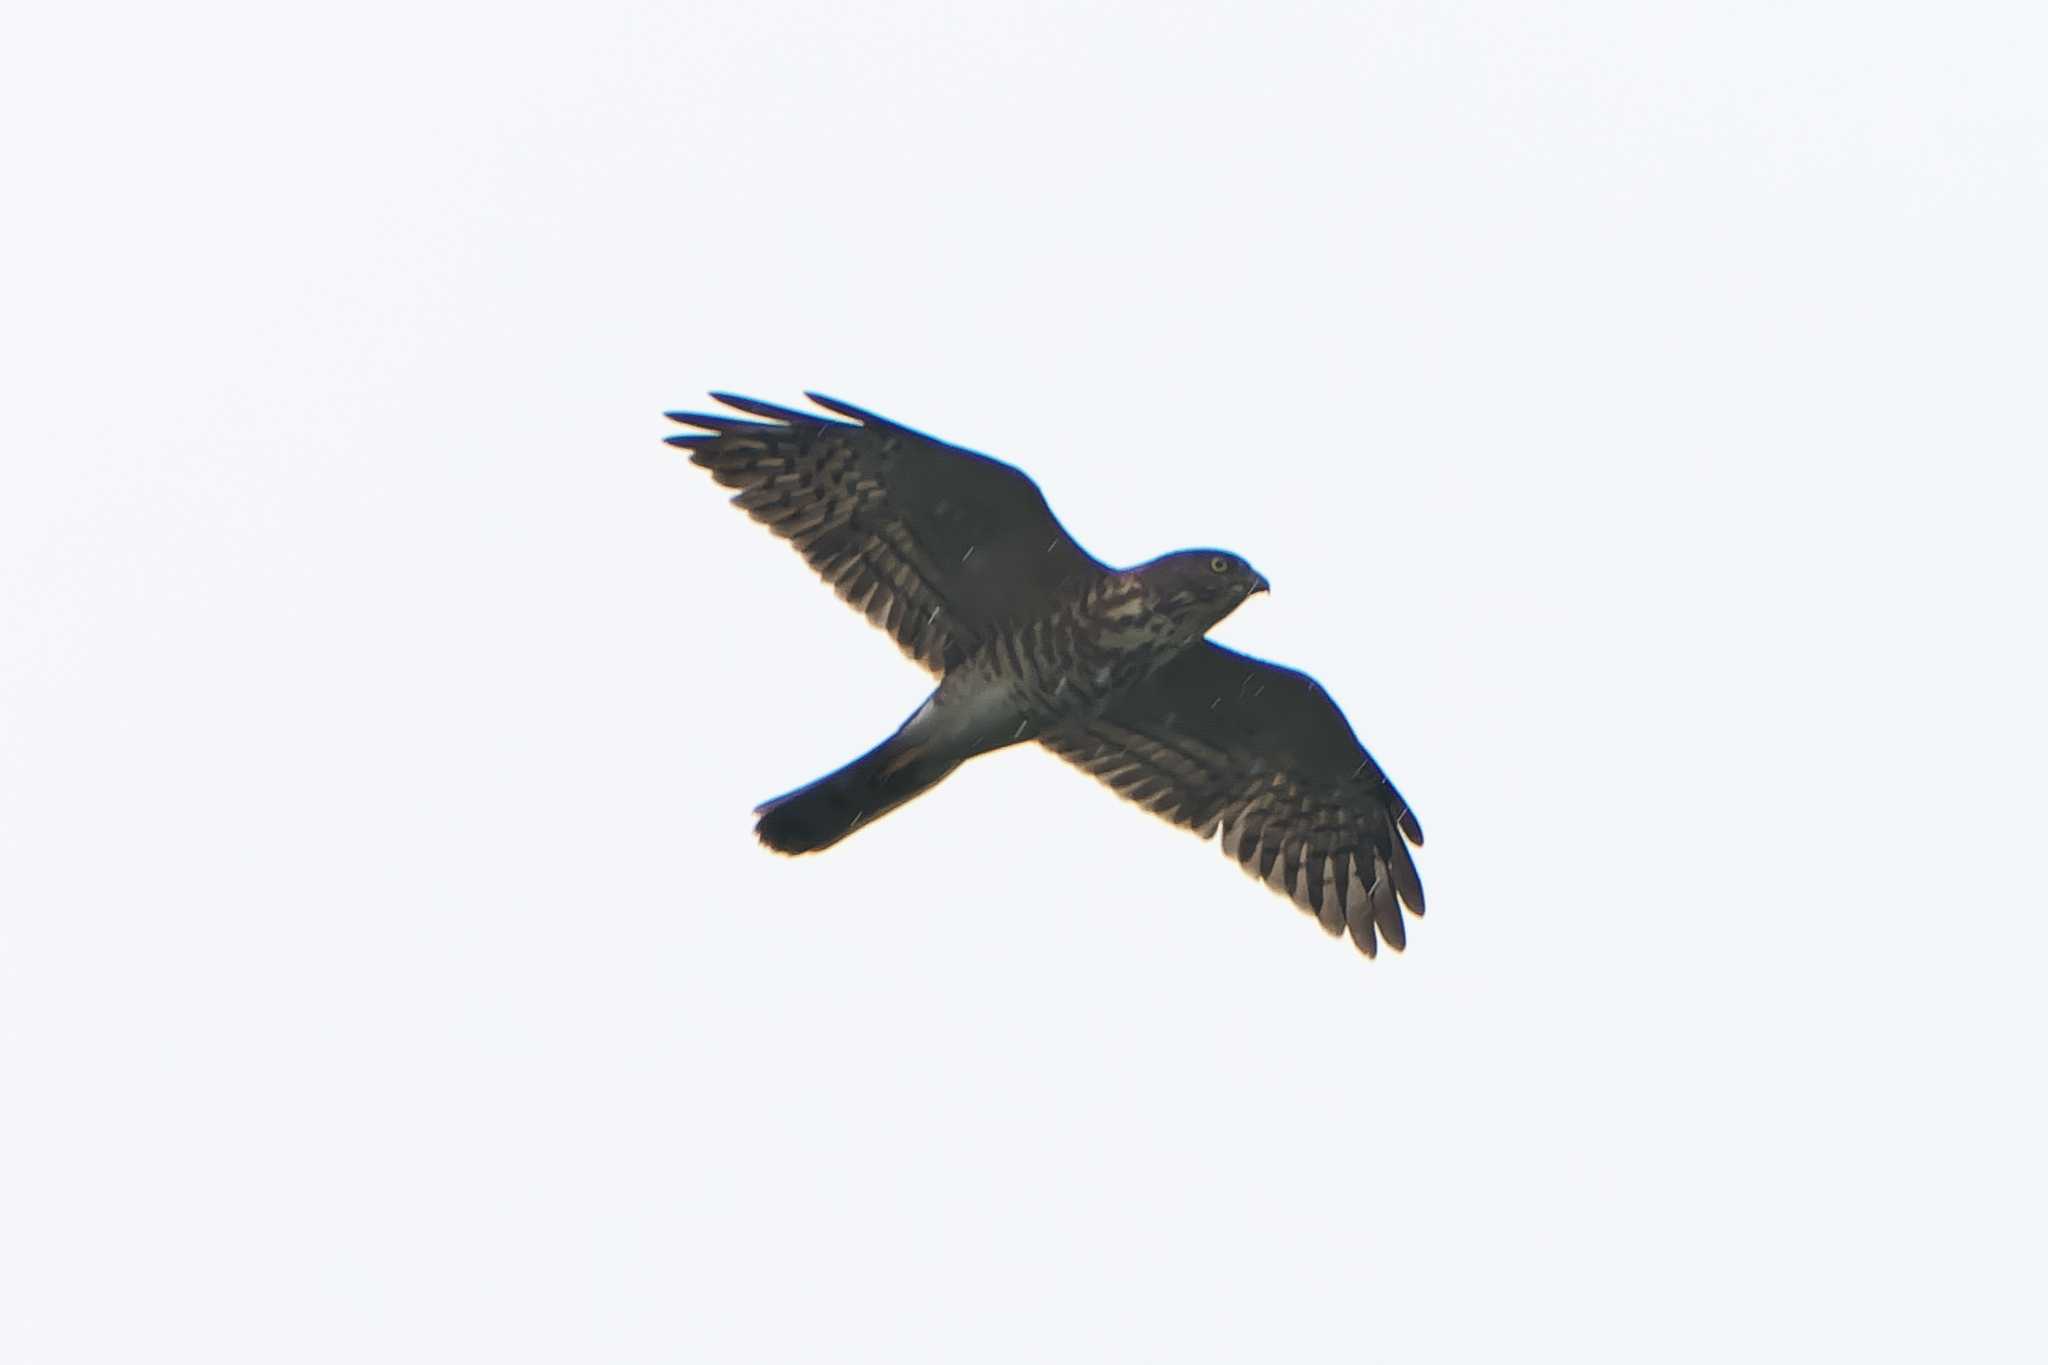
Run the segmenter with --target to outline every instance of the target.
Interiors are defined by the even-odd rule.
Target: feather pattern
[[[734,493],[733,503],[792,545],[837,594],[893,638],[904,652],[938,675],[961,662],[994,635],[1043,610],[1076,582],[1107,570],[1079,547],[1057,522],[1036,485],[1016,468],[933,439],[861,409],[815,394],[808,396],[847,421],[715,392],[714,399],[744,415],[673,411],[668,418],[695,431],[667,439]]]
[[[1373,957],[1381,940],[1400,951],[1407,943],[1399,906],[1423,913],[1422,888],[1406,843],[1419,840],[1420,824],[1317,683],[1305,675],[1203,642],[1121,697],[1098,718],[1059,728],[1040,738],[1043,745],[1128,798],[1205,837],[1216,834],[1225,854],[1289,899],[1334,936],[1348,931],[1358,951]]]

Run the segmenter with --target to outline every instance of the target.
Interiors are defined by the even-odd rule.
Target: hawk
[[[1237,554],[1211,549],[1182,550],[1124,570],[1104,566],[1058,523],[1037,485],[1020,470],[816,392],[806,396],[831,417],[716,392],[710,396],[737,414],[667,413],[694,432],[667,438],[735,494],[731,501],[795,546],[814,570],[939,681],[927,699],[887,740],[835,772],[757,807],[759,840],[785,855],[821,850],[931,788],[970,757],[1033,740],[1154,813],[1221,844],[1226,854],[1371,958],[1382,939],[1398,951],[1406,945],[1401,906],[1421,917],[1424,893],[1407,844],[1423,844],[1421,825],[1325,691],[1308,675],[1219,646],[1203,635],[1268,582]]]

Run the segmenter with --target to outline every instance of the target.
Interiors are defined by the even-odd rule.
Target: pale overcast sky
[[[672,5],[276,5],[48,7],[12,28],[5,64],[8,430],[0,537],[0,1357],[10,1361],[2042,1359],[2044,1286],[2042,616],[2048,290],[2048,24],[2035,4]],[[711,387],[788,401],[816,387],[1024,466],[1083,544],[1115,564],[1208,543],[1239,550],[1274,582],[1217,637],[1319,676],[1422,817],[1430,910],[1404,954],[1367,963],[1206,848],[1034,749],[993,755],[822,857],[789,862],[755,846],[749,807],[858,754],[917,705],[926,679],[660,438]]]

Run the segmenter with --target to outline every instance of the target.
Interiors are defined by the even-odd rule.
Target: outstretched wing
[[[839,420],[716,392],[711,397],[750,418],[678,412],[666,416],[702,432],[667,438],[736,493],[732,501],[794,545],[839,595],[888,632],[911,658],[942,674],[1008,623],[1041,612],[1066,582],[1104,569],[1056,521],[1038,487],[1022,471],[813,392],[806,397],[848,420]]]
[[[1381,937],[1398,950],[1406,945],[1400,903],[1420,917],[1425,897],[1407,843],[1423,844],[1422,829],[1406,803],[1363,747],[1336,705],[1311,677],[1203,640],[1124,695],[1096,720],[1050,732],[1040,742],[1133,801],[1207,838],[1220,831],[1224,852],[1314,916],[1332,936],[1348,931],[1359,950],[1374,957]]]

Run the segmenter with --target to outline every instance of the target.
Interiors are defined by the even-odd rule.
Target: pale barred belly
[[[1133,622],[1121,629],[1099,621],[1093,630],[1077,628],[1076,622],[1050,619],[996,639],[946,678],[920,718],[949,740],[976,748],[1000,746],[1028,739],[1066,721],[1094,714],[1171,657],[1178,642],[1148,622]]]

